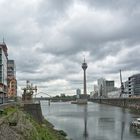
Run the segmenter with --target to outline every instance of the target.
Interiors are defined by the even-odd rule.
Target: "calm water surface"
[[[56,129],[60,129],[65,131],[68,135],[68,138],[74,140],[140,140],[140,135],[136,133],[135,132],[135,131],[130,129],[130,122],[136,118],[140,116],[135,114],[130,113],[128,109],[124,109],[117,107],[106,105],[94,103],[90,103],[87,105],[80,105],[72,104],[68,102],[64,103],[60,102],[61,103],[51,103],[50,107],[47,103],[48,102],[45,101],[41,102],[42,106],[42,112],[44,116],[48,120],[54,125]]]

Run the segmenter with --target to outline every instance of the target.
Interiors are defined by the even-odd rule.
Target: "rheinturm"
[[[87,104],[87,100],[88,102],[87,97],[86,84],[86,72],[87,66],[88,68],[86,61],[85,63],[85,58],[84,61],[82,64],[82,68],[84,72],[84,84],[82,85],[84,85],[83,89],[84,87],[83,92],[85,94],[80,95],[80,98],[75,101],[70,102],[73,104]]]
[[[83,91],[84,95],[87,95],[86,82],[86,72],[87,66],[88,68],[86,61],[85,63],[85,59],[84,57],[84,62],[82,64],[82,68],[84,72],[84,81],[83,85],[84,89]]]

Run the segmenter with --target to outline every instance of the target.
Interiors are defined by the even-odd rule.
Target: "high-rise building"
[[[82,90],[78,89],[77,88],[76,93],[77,98],[80,98],[81,92],[81,91]]]
[[[17,95],[17,88],[16,73],[16,68],[14,60],[8,60],[7,70],[7,74],[8,86],[8,97],[12,98],[10,97],[16,97]]]
[[[114,81],[110,81],[103,78],[99,78],[101,79],[98,79],[98,96],[105,97],[107,97],[107,93],[108,93],[114,90],[115,89],[114,85]]]
[[[99,80],[98,78],[98,96],[102,96],[105,95],[105,79],[104,78],[100,78]]]
[[[128,79],[129,93],[130,96],[136,95],[140,95],[140,74],[137,74],[130,76]]]
[[[96,85],[94,85],[94,92],[97,93],[98,93],[98,86]]]
[[[11,78],[12,78],[16,76],[16,70],[15,72],[16,69],[14,60],[8,60],[7,71],[7,76]]]
[[[0,103],[3,103],[4,99],[6,99],[7,95],[7,62],[8,58],[7,47],[5,43],[4,42],[0,44]]]

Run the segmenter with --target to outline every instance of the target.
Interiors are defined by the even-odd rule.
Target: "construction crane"
[[[120,71],[120,78],[121,88],[120,97],[121,97],[123,93],[124,95],[124,85],[122,81],[122,77],[121,70]]]

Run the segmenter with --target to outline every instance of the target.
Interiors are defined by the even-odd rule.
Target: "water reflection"
[[[83,135],[85,139],[86,140],[87,140],[88,136],[87,125],[87,120],[88,122],[87,118],[88,114],[87,113],[87,105],[85,105],[84,108],[84,131]]]
[[[122,116],[121,121],[122,119],[121,126],[121,140],[123,140],[123,138],[125,127],[125,123],[126,117],[125,116],[126,112],[125,114],[125,110],[126,109],[122,108]]]
[[[98,119],[98,126],[99,126],[101,130],[107,129],[111,130],[110,129],[114,130],[115,128],[115,122],[114,118],[105,117],[107,118],[104,117],[102,117]]]
[[[47,118],[54,125],[56,129],[61,129],[65,131],[68,135],[68,138],[74,140],[140,140],[140,136],[133,134],[129,128],[130,124],[129,124],[133,119],[139,117],[134,114],[132,114],[126,109],[124,109],[117,107],[102,105],[103,104],[90,103],[87,105],[80,106],[78,105],[67,103],[52,103],[50,107],[49,105],[45,103],[43,104],[42,105],[42,111],[46,119]]]

